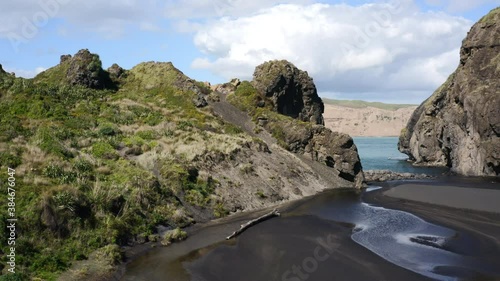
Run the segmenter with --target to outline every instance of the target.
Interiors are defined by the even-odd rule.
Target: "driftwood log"
[[[235,237],[239,235],[247,229],[252,226],[264,221],[268,219],[276,216],[280,216],[280,214],[277,209],[274,209],[273,211],[257,218],[249,221],[241,226],[240,229],[237,230],[230,235],[231,236],[226,237],[226,240],[228,240]]]

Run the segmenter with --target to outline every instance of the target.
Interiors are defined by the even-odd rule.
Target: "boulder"
[[[306,122],[324,125],[323,115],[324,110],[324,105],[321,99],[318,95],[313,79],[309,76],[307,72],[300,70],[290,62],[283,60],[272,60],[264,63],[256,67],[253,77],[252,85],[263,95],[270,99],[273,103],[274,110],[281,114]]]
[[[207,106],[208,104],[206,100],[202,94],[198,93],[193,99],[192,101],[194,105],[198,108],[201,108]]]
[[[448,166],[453,171],[460,174],[472,176],[499,176],[500,170],[500,8],[496,8],[474,25],[463,42],[460,52],[460,63],[457,69],[439,89],[429,98],[416,109],[406,127],[401,133],[398,146],[400,151],[408,155],[417,165]]]

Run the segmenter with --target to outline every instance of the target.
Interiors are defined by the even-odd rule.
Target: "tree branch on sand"
[[[280,216],[280,214],[277,209],[274,209],[273,211],[257,218],[249,221],[241,226],[240,229],[237,230],[225,239],[228,240],[235,237],[239,235],[243,232],[250,227],[255,225],[268,219],[276,216]]]

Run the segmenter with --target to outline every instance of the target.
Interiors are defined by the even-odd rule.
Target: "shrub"
[[[167,231],[164,235],[163,237],[162,244],[164,245],[168,245],[172,243],[173,242],[182,241],[186,239],[187,237],[187,233],[179,228],[175,228],[177,229]]]
[[[115,126],[111,124],[104,124],[99,130],[99,134],[102,136],[114,136],[120,133],[120,130]]]
[[[75,172],[71,171],[67,171],[57,164],[52,163],[48,165],[43,169],[42,174],[46,176],[47,177],[54,179],[58,179],[61,184],[73,183],[76,179],[77,178],[77,174]]]
[[[95,157],[99,158],[108,159],[116,159],[118,156],[116,152],[113,147],[109,143],[105,142],[97,142],[99,143],[95,143],[92,147],[92,153]]]
[[[181,121],[177,124],[177,129],[182,130],[188,130],[188,129],[193,127],[194,126],[192,122],[183,120]]]
[[[158,136],[156,132],[152,130],[148,130],[144,131],[140,131],[136,133],[137,136],[145,140],[153,140],[158,139]]]
[[[217,203],[214,208],[213,212],[215,217],[217,218],[221,218],[226,216],[230,213],[229,212],[224,206],[222,203]]]
[[[78,173],[83,174],[89,173],[93,171],[93,165],[89,161],[82,159],[77,159],[73,164],[74,169],[78,172]]]
[[[43,175],[47,176],[47,177],[55,179],[56,178],[60,178],[63,176],[64,172],[63,168],[56,164],[52,163],[48,165],[42,170]]]
[[[58,156],[64,158],[69,158],[73,157],[72,152],[67,149],[52,133],[51,129],[44,127],[39,128],[35,137],[35,142],[44,152]]]
[[[267,197],[261,189],[260,189],[254,194],[257,196],[261,199],[263,199],[267,198]]]
[[[10,154],[12,153],[8,152],[4,151],[5,152],[0,152],[0,165],[3,166],[13,168],[15,168],[21,164],[22,164],[22,158],[18,155]]]
[[[117,264],[123,260],[123,253],[119,246],[115,244],[109,244],[99,249],[93,253],[96,259],[97,259],[110,265],[114,265]]]

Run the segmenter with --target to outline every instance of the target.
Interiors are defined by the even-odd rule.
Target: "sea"
[[[358,149],[363,168],[363,170],[388,170],[401,173],[423,173],[431,175],[440,175],[447,172],[449,168],[423,167],[413,166],[411,162],[408,161],[408,156],[398,151],[398,137],[353,137],[355,143]]]

